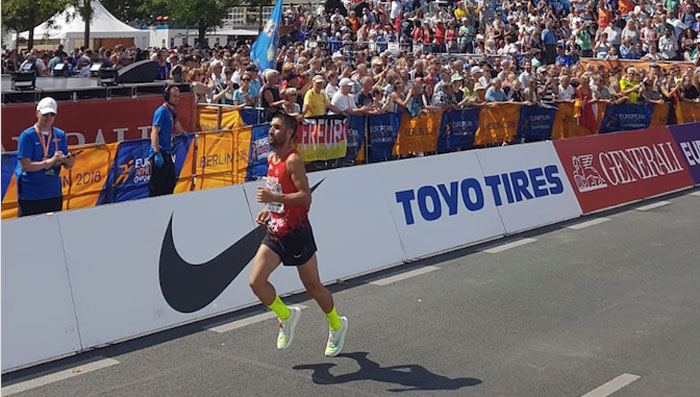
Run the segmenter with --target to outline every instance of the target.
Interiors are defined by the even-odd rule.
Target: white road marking
[[[208,328],[208,330],[219,333],[223,333],[240,328],[253,324],[262,322],[271,319],[276,318],[276,314],[271,311],[245,318],[240,320],[236,320],[228,323]],[[308,306],[298,304],[300,305],[292,305],[298,307],[303,310]]]
[[[491,248],[484,250],[484,252],[491,253],[498,253],[509,249],[514,248],[531,243],[537,241],[537,239],[531,238],[525,238],[520,240],[519,240]]]
[[[426,266],[421,268],[410,271],[396,275],[369,282],[370,284],[378,286],[384,286],[396,282],[427,273],[437,270],[440,268],[433,266]]]
[[[608,382],[585,394],[581,397],[605,397],[610,395],[640,378],[640,376],[632,374],[625,373]]]
[[[54,373],[42,376],[29,380],[13,384],[9,386],[2,387],[2,394],[6,396],[22,392],[73,377],[108,367],[119,364],[119,361],[109,358],[105,358],[100,360],[91,362],[86,364]]]
[[[588,227],[600,224],[611,220],[611,218],[602,217],[600,218],[592,219],[592,220],[568,226],[569,229],[579,230]]]
[[[697,191],[695,192],[689,194],[695,196],[700,196],[700,191]]]
[[[641,211],[646,211],[661,207],[672,203],[669,201],[660,201],[658,202],[657,202],[640,207],[636,208],[636,210]]]

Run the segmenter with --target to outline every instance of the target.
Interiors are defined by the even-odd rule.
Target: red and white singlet
[[[304,227],[308,225],[308,206],[291,205],[287,205],[280,203],[268,203],[266,207],[270,212],[270,218],[267,225],[267,229],[270,234],[280,237],[284,237],[292,231]],[[298,192],[290,176],[286,171],[286,162],[290,155],[298,152],[293,149],[275,164],[274,160],[278,158],[276,153],[268,157],[268,171],[266,181],[266,189],[275,193],[279,193],[286,194]]]

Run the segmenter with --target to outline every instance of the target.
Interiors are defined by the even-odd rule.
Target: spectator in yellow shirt
[[[325,81],[324,77],[320,75],[316,75],[312,80],[313,84],[312,89],[308,90],[304,97],[302,113],[305,117],[313,117],[325,115],[327,107],[329,108],[334,112],[338,114],[342,114],[342,111],[330,103],[324,91],[325,85]]]
[[[627,75],[620,79],[621,94],[628,96],[628,103],[638,103],[638,96],[640,88],[640,83],[638,77],[638,73],[637,69],[633,67],[629,67],[627,70]]]
[[[455,18],[459,21],[460,21],[468,16],[468,12],[465,8],[465,6],[464,2],[457,2],[457,7],[454,12]]]

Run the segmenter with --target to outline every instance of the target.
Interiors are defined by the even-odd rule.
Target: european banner
[[[393,158],[392,153],[395,142],[398,132],[401,120],[401,113],[386,113],[379,115],[372,115],[368,116],[368,126],[369,130],[368,139],[369,148],[368,153],[368,160],[371,162],[383,161]]]
[[[437,152],[443,152],[458,149],[467,149],[473,146],[475,134],[479,124],[479,118],[480,108],[467,108],[469,109],[456,110],[443,113],[437,144]]]
[[[522,105],[520,111],[520,116],[516,136],[516,141],[522,140],[526,142],[535,141],[539,141],[551,139],[554,122],[557,109],[553,107],[552,108],[539,106],[535,105],[529,106]]]
[[[648,128],[651,122],[654,104],[629,104],[607,105],[604,117],[600,127],[599,133],[606,133],[618,131],[632,130]]]
[[[344,161],[347,164],[353,164],[360,154],[363,148],[365,135],[366,116],[349,116],[348,119],[347,152]]]
[[[1,175],[2,195],[3,200],[7,190],[13,177],[17,162],[17,152],[10,153],[2,153],[1,159],[2,159]]]
[[[393,150],[393,154],[398,155],[408,155],[418,153],[431,152],[436,151],[437,143],[437,139],[440,129],[440,125],[442,118],[442,111],[436,112],[422,113],[415,117],[410,117],[408,113],[403,112],[399,130]]]
[[[268,158],[271,152],[271,148],[269,144],[269,124],[253,125],[251,136],[249,160],[246,178],[247,181],[256,180],[263,176],[267,175],[268,165]]]
[[[149,197],[148,187],[150,178],[150,168],[148,155],[150,146],[150,139],[124,141],[119,144],[115,157],[96,205],[126,201]],[[182,169],[193,138],[192,134],[184,134],[175,137],[174,163],[176,179]]]

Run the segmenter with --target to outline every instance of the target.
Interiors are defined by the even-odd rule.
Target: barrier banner
[[[355,160],[362,161],[364,158],[364,153],[363,149],[365,142],[364,142],[366,130],[365,129],[367,118],[367,116],[348,116],[347,152],[345,158],[345,163],[352,164]]]
[[[599,133],[605,133],[649,128],[651,122],[654,105],[650,104],[637,103],[635,104],[626,104],[608,105],[602,122],[600,128]]]
[[[579,125],[578,119],[574,118],[574,102],[564,102],[558,104],[558,110],[556,112],[551,136],[553,140],[560,139],[583,136],[594,135],[598,133],[598,129],[592,131],[582,125]],[[607,105],[604,103],[593,104],[594,111],[599,128],[605,113]]]
[[[554,141],[555,148],[570,180],[582,209],[586,213],[675,190],[692,185],[693,181],[679,151],[666,127],[656,127],[645,130]]]
[[[150,140],[145,139],[143,140],[135,140],[120,143],[117,149],[113,164],[111,166],[102,191],[98,200],[97,205],[131,200],[148,197],[148,186],[150,178],[150,168],[148,156],[150,145]]]
[[[199,131],[215,131],[217,130],[238,128],[247,125],[242,118],[240,111],[235,109],[217,106],[199,106],[197,109],[197,126]]]
[[[299,125],[297,132],[297,149],[302,156],[304,162],[309,162],[323,160],[330,160],[345,157],[347,153],[348,118],[340,116],[323,116],[317,118],[305,119],[303,123]]]
[[[419,116],[411,118],[408,113],[404,112],[401,116],[401,121],[393,150],[393,155],[407,155],[411,154],[436,151],[437,145],[437,139],[439,134],[442,117],[442,111],[437,112],[421,113]]]
[[[520,114],[516,136],[516,139],[522,140],[526,142],[546,140],[551,139],[552,135],[552,131],[557,110],[556,108],[551,108],[534,105],[530,106],[521,105]]]
[[[650,127],[660,126],[664,126],[668,125],[668,119],[670,108],[670,103],[666,102],[662,104],[653,104],[653,111],[651,116],[651,120]]]
[[[17,190],[15,170],[17,162],[17,155],[16,151],[11,153],[2,153],[2,206],[1,217],[2,219],[15,218],[18,214]]]
[[[162,96],[124,98],[105,100],[83,100],[76,102],[58,102],[58,112],[55,122],[55,126],[66,131],[68,144],[73,145],[112,143],[126,140],[148,138],[150,133],[151,125],[154,111],[164,102]],[[16,151],[19,134],[36,121],[36,104],[3,104],[1,111],[2,146],[5,151]],[[195,131],[194,94],[183,94],[177,107],[178,119],[186,131]],[[99,117],[85,117],[88,115],[99,115]]]
[[[380,115],[372,115],[368,116],[368,124],[369,132],[368,136],[369,144],[368,157],[369,162],[375,162],[388,160],[394,158],[392,154],[402,118],[401,113],[385,113]]]
[[[680,104],[680,112],[682,116],[684,123],[691,123],[700,121],[700,103],[690,102],[686,101],[682,101]]]
[[[181,135],[176,137],[176,170],[179,170],[178,177],[174,191],[175,194],[192,191],[195,189],[194,180],[194,176],[196,171],[195,152],[196,148],[195,141],[195,134],[188,134],[185,136]],[[182,146],[179,142],[179,139],[183,141]]]
[[[469,108],[467,109],[457,110],[443,113],[437,144],[438,153],[457,149],[466,149],[473,146],[475,134],[479,124],[479,117],[480,109],[476,108]]]
[[[63,210],[92,207],[96,205],[103,189],[108,176],[109,170],[114,161],[119,143],[110,143],[110,144],[88,147],[83,148],[83,153],[77,157],[73,169],[62,169],[61,174],[63,189]]]
[[[2,153],[1,160],[2,160],[1,173],[2,199],[4,199],[7,190],[9,186],[14,175],[15,168],[18,161],[17,156],[17,152],[10,153]]]
[[[588,65],[592,65],[597,69],[602,67],[608,70],[615,68],[624,70],[631,66],[639,70],[644,70],[648,72],[650,71],[650,62],[645,62],[629,60],[607,60],[587,58],[580,58],[580,65],[585,71]],[[655,63],[667,72],[673,67],[679,67],[683,71],[688,68],[696,69],[692,62],[662,62],[656,61]]]
[[[268,170],[268,158],[272,150],[269,144],[269,124],[253,125],[251,135],[249,161],[247,170],[246,181],[256,180],[266,175]]]
[[[259,124],[260,121],[258,109],[254,108],[250,108],[246,107],[239,110],[242,121],[245,126]]]
[[[686,163],[689,171],[694,180],[695,184],[700,184],[700,123],[694,123],[696,124],[674,125],[668,127],[673,137],[675,143]]]
[[[237,184],[244,182],[248,166],[248,160],[252,131],[252,127],[248,126],[225,132],[217,133],[203,133],[199,135],[198,144],[196,170],[196,183],[195,190],[203,190]]]
[[[114,160],[97,203],[97,205],[126,201],[149,197],[148,187],[150,178],[150,167],[148,155],[150,147],[150,139],[126,141],[119,144]],[[176,177],[178,177],[186,159],[193,136],[188,134],[175,136],[174,164]]]
[[[479,127],[475,135],[474,145],[494,144],[509,143],[513,141],[517,130],[519,119],[521,105],[517,104],[499,104],[492,107],[488,106],[482,107],[479,117]]]

